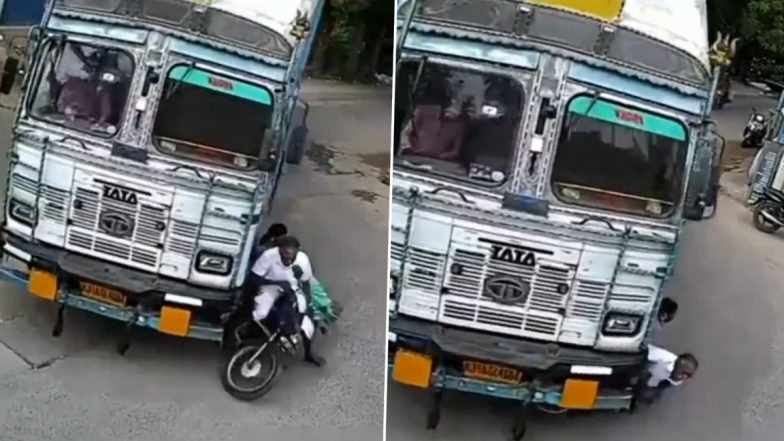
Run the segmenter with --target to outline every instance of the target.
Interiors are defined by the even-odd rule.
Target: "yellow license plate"
[[[599,382],[597,381],[574,379],[568,379],[565,384],[560,405],[560,407],[567,409],[584,410],[589,410],[594,408],[598,396],[599,388]]]
[[[79,284],[82,295],[88,298],[104,303],[120,307],[125,307],[127,300],[126,296],[119,291],[87,282],[80,282]]]
[[[184,337],[188,335],[190,329],[192,314],[190,310],[168,306],[164,306],[161,310],[161,314],[159,328],[160,332],[176,336]]]
[[[523,377],[522,372],[516,369],[506,367],[493,364],[473,361],[465,361],[463,364],[463,370],[465,375],[470,378],[508,384],[521,384]]]
[[[56,299],[58,291],[58,278],[55,274],[36,268],[30,270],[28,286],[29,293],[41,298],[52,301]]]
[[[588,1],[584,0],[530,0],[531,3],[561,8],[588,15],[604,20],[611,21],[620,17],[624,4],[624,0],[592,0]]]
[[[399,383],[421,388],[428,388],[430,385],[433,361],[429,356],[402,349],[395,354],[393,373],[393,380]]]

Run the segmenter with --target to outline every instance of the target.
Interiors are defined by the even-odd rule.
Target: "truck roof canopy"
[[[308,18],[313,17],[317,4],[316,0],[211,0],[189,0],[195,3],[210,3],[210,7],[249,19],[274,30],[282,35],[293,45],[296,41],[291,34],[292,26],[299,13],[303,13]]]
[[[299,17],[311,21],[316,14],[320,0],[54,0],[54,14],[78,18],[84,15],[104,16],[129,19],[141,24],[169,26],[191,32],[195,32],[243,46],[285,59],[290,58],[299,39],[293,34]],[[204,6],[206,10],[197,7]]]
[[[707,0],[626,0],[619,22],[621,26],[631,29],[669,43],[698,59],[706,68],[710,68],[709,55],[710,45],[708,31]]]

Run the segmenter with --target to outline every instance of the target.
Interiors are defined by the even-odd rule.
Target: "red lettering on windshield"
[[[616,116],[619,120],[632,123],[638,125],[644,125],[644,119],[643,115],[633,112],[620,110],[616,110]]]
[[[220,78],[214,77],[210,77],[209,80],[210,85],[214,87],[224,89],[229,91],[233,90],[233,83],[230,81]]]

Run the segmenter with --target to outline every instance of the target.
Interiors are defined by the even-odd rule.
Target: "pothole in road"
[[[305,154],[316,166],[317,171],[333,176],[340,176],[353,175],[361,177],[366,177],[369,175],[375,175],[380,182],[385,185],[389,185],[389,154],[385,153],[379,153],[352,155],[343,153],[333,146],[313,142]],[[341,157],[355,158],[353,165],[350,160],[342,167],[339,163]],[[362,169],[370,168],[372,171]]]
[[[306,156],[317,165],[316,170],[331,175],[348,175],[355,174],[355,171],[349,171],[337,170],[335,167],[334,160],[336,156],[340,155],[334,147],[329,146],[317,143],[312,143],[310,147],[306,152]]]
[[[377,193],[365,190],[353,190],[351,194],[355,197],[366,202],[373,203],[382,195],[377,194]]]

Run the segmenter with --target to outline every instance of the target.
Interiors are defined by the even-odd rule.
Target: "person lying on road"
[[[645,384],[640,398],[642,402],[651,403],[659,399],[664,390],[673,386],[679,386],[689,379],[693,377],[699,366],[698,361],[694,355],[690,353],[685,353],[678,355],[657,346],[650,345],[648,348],[648,368],[644,378]]]

